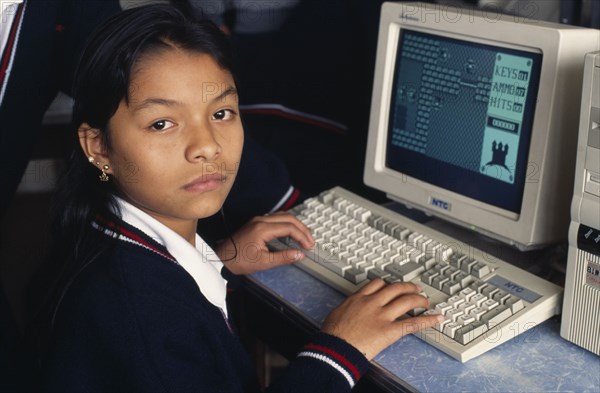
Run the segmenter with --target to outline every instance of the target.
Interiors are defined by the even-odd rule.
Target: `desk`
[[[412,335],[404,337],[374,358],[374,367],[367,377],[368,383],[383,391],[462,392],[600,392],[600,357],[580,348],[561,338],[559,334],[559,318],[547,321],[488,352],[466,363],[459,362]],[[273,322],[274,331],[262,331],[266,341],[287,356],[300,340],[318,328],[328,313],[344,299],[343,295],[323,284],[306,273],[292,266],[285,266],[254,274],[245,279],[242,289],[245,299],[246,315],[255,313],[250,298],[256,299],[271,311],[270,315],[255,314],[256,318],[276,318]]]

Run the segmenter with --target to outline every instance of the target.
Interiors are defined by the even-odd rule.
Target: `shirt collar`
[[[220,274],[223,264],[212,248],[196,233],[195,247],[178,234],[148,214],[123,199],[116,197],[123,221],[139,229],[166,248],[169,252],[195,281],[201,292],[207,299],[211,303],[220,309],[227,316],[227,310],[225,301],[226,293],[226,281]]]

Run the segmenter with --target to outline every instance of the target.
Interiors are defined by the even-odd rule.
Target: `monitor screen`
[[[583,60],[586,53],[600,49],[600,34],[598,30],[531,20],[469,8],[465,9],[441,4],[392,2],[383,4],[380,21],[364,176],[365,184],[385,192],[393,200],[524,250],[566,240],[568,231],[583,75]]]
[[[389,119],[386,158],[387,167],[427,182],[515,213],[520,213],[526,173],[531,130],[540,77],[541,54],[455,39],[406,29],[402,30],[398,45]]]

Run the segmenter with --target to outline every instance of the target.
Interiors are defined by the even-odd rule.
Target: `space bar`
[[[325,249],[319,245],[315,245],[313,249],[308,250],[301,247],[295,240],[286,237],[286,238],[279,239],[289,247],[301,249],[304,253],[306,257],[336,274],[343,277],[344,271],[349,269],[351,266],[338,259],[336,255],[330,250]]]

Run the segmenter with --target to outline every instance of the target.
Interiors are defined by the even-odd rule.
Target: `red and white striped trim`
[[[284,195],[277,203],[269,212],[269,214],[279,211],[282,206],[286,205],[287,207],[288,203],[288,201],[294,194],[294,190],[296,189],[292,186],[290,186]],[[294,201],[297,197],[297,194],[295,199],[294,197]]]
[[[4,49],[4,54],[2,57],[0,65],[0,81],[1,85],[0,96],[0,104],[1,104],[5,95],[9,77],[14,61],[14,57],[19,39],[23,20],[27,5],[25,2],[18,5],[18,12],[13,23],[16,23],[11,30],[8,40]]]
[[[295,203],[300,195],[300,191],[297,189],[296,188],[290,197],[287,201],[281,208],[281,210],[285,211],[291,208]]]
[[[136,245],[145,249],[153,252],[177,264],[179,263],[169,254],[162,251],[148,243],[136,235],[125,229],[114,224],[110,222],[107,222],[108,226],[110,226],[115,229],[108,228],[101,225],[94,221],[92,224],[93,227],[109,236],[117,239],[123,241]]]
[[[289,108],[280,104],[270,103],[263,103],[261,104],[256,104],[240,105],[240,111],[244,114],[251,114],[270,115],[277,116],[305,123],[309,124],[341,134],[346,134],[348,128],[345,124],[320,116],[304,112]]]

